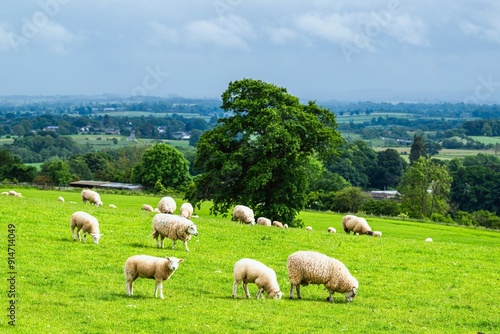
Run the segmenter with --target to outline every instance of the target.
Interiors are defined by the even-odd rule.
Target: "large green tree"
[[[449,206],[448,200],[452,179],[447,169],[447,167],[428,158],[421,157],[413,163],[413,164],[403,175],[400,183],[397,188],[402,195],[401,207],[401,211],[408,213],[411,218],[430,218],[435,213],[444,215],[448,212]]]
[[[425,144],[424,139],[422,136],[415,134],[413,140],[413,142],[411,146],[409,157],[410,165],[411,165],[421,157],[424,157],[426,153],[426,148]]]
[[[131,182],[139,183],[149,189],[161,190],[163,189],[186,190],[192,180],[189,171],[189,162],[186,160],[181,152],[172,146],[165,143],[157,143],[146,149],[142,157],[141,161],[132,167],[131,178]]]
[[[212,200],[211,213],[226,215],[233,204],[244,204],[253,208],[257,217],[261,215],[293,225],[297,213],[304,208],[307,199],[308,185],[308,174],[311,156],[320,160],[334,152],[341,142],[341,136],[336,130],[337,125],[334,114],[312,102],[302,105],[298,98],[287,93],[286,89],[257,80],[245,79],[229,83],[228,89],[222,94],[222,109],[234,116],[219,119],[215,128],[204,133],[197,144],[197,155],[193,167],[202,173],[195,179],[195,187],[185,195],[191,202],[198,203],[205,200]]]

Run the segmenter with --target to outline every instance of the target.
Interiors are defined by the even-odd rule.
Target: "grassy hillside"
[[[203,205],[195,220],[200,234],[189,242],[189,254],[178,241],[176,249],[157,249],[150,235],[153,213],[139,210],[144,203],[156,206],[159,197],[103,194],[104,207],[83,206],[78,192],[67,192],[18,189],[25,197],[0,196],[0,237],[4,245],[15,239],[15,274],[9,274],[7,246],[1,254],[3,271],[0,328],[3,333],[8,329],[9,301],[15,300],[16,333],[238,333],[251,331],[255,333],[466,333],[500,333],[500,316],[497,309],[499,277],[498,268],[500,236],[499,232],[413,222],[367,218],[372,228],[383,232],[383,238],[347,235],[341,231],[341,214],[303,212],[300,216],[314,231],[238,225],[228,218],[208,216],[208,205]],[[315,250],[337,258],[345,264],[360,283],[359,293],[352,303],[347,304],[343,295],[334,294],[335,304],[324,301],[328,294],[321,285],[302,287],[303,300],[254,300],[246,300],[240,285],[237,300],[231,297],[233,264],[242,257],[249,257],[259,260],[275,269],[281,289],[287,297],[290,287],[287,276],[286,261],[288,255],[298,250]],[[135,254],[168,255],[186,259],[170,280],[164,283],[165,300],[153,298],[154,280],[138,279],[134,285],[134,297],[126,296],[122,265],[128,257]],[[73,241],[69,229],[69,217],[76,210],[85,210],[98,218],[103,236],[98,245]],[[15,299],[4,293],[13,289],[8,279],[14,275]],[[329,235],[326,231],[329,226],[335,227],[339,233]],[[66,203],[56,201],[59,195],[65,196]],[[253,296],[257,291],[255,285],[249,284]],[[9,225],[15,228],[14,236],[9,234]],[[423,241],[428,237],[435,239],[431,244]],[[116,209],[108,208],[109,203],[116,204]]]

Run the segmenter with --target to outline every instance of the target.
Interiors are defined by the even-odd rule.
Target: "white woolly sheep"
[[[133,282],[139,277],[144,278],[155,279],[156,283],[155,287],[154,296],[156,298],[159,290],[160,299],[164,299],[162,282],[169,279],[178,268],[180,263],[185,260],[172,257],[168,257],[164,258],[145,255],[136,255],[128,258],[125,263],[124,268],[124,273],[126,281],[126,291],[127,295],[132,296],[133,294]]]
[[[338,260],[317,252],[311,251],[299,251],[292,254],[288,257],[287,264],[288,273],[291,285],[290,294],[290,299],[293,299],[293,289],[296,288],[298,298],[301,299],[300,285],[305,286],[309,284],[324,284],[325,288],[329,291],[329,295],[326,300],[334,303],[333,296],[334,292],[345,293],[347,303],[351,302],[357,294],[358,286],[358,281],[350,273],[346,266]]]
[[[83,234],[83,241],[86,242],[86,233],[89,233],[92,237],[95,244],[98,244],[100,237],[101,239],[102,234],[100,234],[99,225],[98,220],[94,216],[82,211],[78,211],[73,213],[70,219],[70,229],[74,240],[76,241],[76,239],[81,240],[80,230]],[[77,229],[76,234],[74,232],[75,228]]]
[[[7,195],[8,197],[9,193],[10,192],[2,192],[1,195]]]
[[[96,206],[102,206],[103,204],[103,202],[101,200],[99,193],[98,193],[95,191],[88,189],[83,189],[81,193],[82,200],[85,205],[87,201],[88,201]]]
[[[143,204],[141,210],[153,212],[154,210],[152,206],[147,204]]]
[[[373,232],[372,236],[375,237],[380,237],[382,236],[382,232],[380,231],[373,231]]]
[[[112,204],[109,204],[109,207],[115,209],[117,208],[116,205]]]
[[[283,224],[283,228],[287,229],[288,228],[289,228],[288,224],[284,223],[286,224]]]
[[[257,225],[267,226],[271,226],[272,224],[271,220],[267,218],[263,217],[259,217],[257,220]]]
[[[255,225],[255,221],[254,214],[253,210],[246,206],[242,205],[237,205],[233,208],[232,217],[232,221],[238,221],[241,223]]]
[[[311,226],[308,226],[304,229],[307,231],[312,231],[313,230]]]
[[[426,238],[425,241],[426,242],[433,242],[433,239],[429,237],[430,238]]]
[[[277,221],[273,221],[272,223],[272,227],[273,226],[281,228],[284,228],[284,226],[281,222]]]
[[[164,239],[166,237],[172,240],[172,249],[174,249],[177,240],[183,241],[186,251],[189,251],[187,243],[193,235],[198,236],[197,226],[190,220],[186,218],[169,214],[156,214],[153,219],[153,223],[152,225],[153,229],[152,236],[156,239],[157,247],[164,248]],[[160,236],[161,242],[157,241]]]
[[[336,233],[336,229],[334,227],[330,227],[326,230],[330,233]]]
[[[17,197],[23,197],[21,193],[19,192],[18,192],[14,195]]]
[[[283,294],[280,290],[275,271],[257,260],[247,258],[243,258],[235,263],[234,268],[234,281],[232,295],[235,299],[237,295],[237,288],[240,283],[243,282],[243,288],[246,298],[251,298],[248,289],[248,283],[256,283],[258,290],[256,297],[258,300],[261,295],[264,300],[264,290],[270,298],[277,299],[281,299]]]
[[[192,204],[186,202],[182,204],[180,208],[180,216],[190,219],[193,213],[194,209],[192,205]]]
[[[168,214],[172,214],[175,212],[176,208],[176,203],[174,199],[171,197],[167,196],[162,198],[159,200],[157,207],[161,213]]]
[[[372,229],[364,218],[355,216],[356,215],[345,215],[342,219],[342,224],[344,231],[348,234],[352,231],[354,232],[353,233],[372,235],[373,233]]]
[[[59,196],[58,198],[58,202],[59,201],[64,203],[65,201],[65,199],[61,196]]]
[[[12,190],[11,189],[8,193],[8,195],[13,196],[17,196],[18,193],[16,191]]]

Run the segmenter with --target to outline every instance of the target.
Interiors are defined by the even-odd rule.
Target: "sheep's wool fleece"
[[[190,224],[194,224],[192,221],[186,218],[174,215],[168,214],[156,214],[153,220],[153,231],[156,231],[170,239],[174,241],[176,240],[189,241],[191,238],[191,234],[187,233],[187,229]]]
[[[366,219],[352,215],[347,215],[342,218],[342,221],[343,227],[355,233],[360,233],[364,234],[370,231],[372,231],[371,227],[367,223]]]
[[[157,206],[158,209],[163,213],[169,213],[171,214],[175,212],[176,208],[176,204],[175,200],[171,197],[170,197],[166,196],[168,197],[163,197],[159,202]]]
[[[329,289],[339,292],[346,292],[351,291],[353,287],[358,287],[358,282],[349,272],[346,266],[338,260],[317,252],[311,251],[299,251],[290,255],[287,262],[288,274],[292,285],[323,284]]]
[[[245,223],[251,223],[255,222],[254,214],[253,210],[248,207],[242,205],[238,205],[234,207],[233,212],[233,220],[239,220]]]
[[[99,226],[97,218],[91,215],[86,212],[80,211],[78,211],[73,213],[70,220],[71,226],[75,226],[80,227],[86,226],[86,229],[91,233],[100,233],[99,230]]]

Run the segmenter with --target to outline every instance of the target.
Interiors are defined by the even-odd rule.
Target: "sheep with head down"
[[[237,288],[240,283],[243,282],[243,288],[246,298],[251,298],[248,289],[248,283],[254,283],[258,286],[258,291],[256,298],[262,297],[264,300],[264,290],[268,294],[270,298],[277,299],[282,299],[282,294],[277,279],[275,271],[257,260],[247,258],[243,258],[235,263],[234,268],[233,298],[236,298],[237,294]]]
[[[190,219],[194,211],[192,204],[186,202],[182,204],[180,208],[180,216]]]
[[[161,213],[168,214],[172,214],[175,212],[176,208],[176,203],[174,199],[171,197],[167,196],[162,198],[159,200],[157,207]]]
[[[355,234],[362,234],[373,235],[373,232],[371,228],[368,224],[365,218],[360,217],[353,215],[345,215],[342,219],[342,225],[344,230],[348,235],[351,231]]]
[[[174,249],[177,240],[183,241],[186,251],[190,252],[187,243],[193,235],[198,236],[197,226],[190,220],[180,216],[168,214],[160,214],[162,213],[154,215],[152,223],[153,231],[151,235],[156,239],[158,249],[164,247],[164,239],[168,238],[172,240],[172,249]],[[161,241],[158,240],[159,236]]]
[[[346,266],[338,260],[320,253],[312,251],[299,251],[290,255],[287,260],[287,268],[291,286],[290,293],[290,299],[293,299],[295,287],[297,293],[297,297],[301,300],[302,296],[300,290],[301,285],[305,286],[311,284],[323,284],[330,293],[326,300],[333,303],[333,294],[336,292],[345,294],[347,302],[351,302],[357,294],[358,287],[358,281],[350,273]]]
[[[232,221],[238,221],[241,223],[255,225],[255,221],[254,214],[253,210],[246,206],[242,205],[237,205],[233,208],[232,217]]]
[[[72,214],[70,220],[70,230],[72,234],[74,240],[81,240],[81,236],[80,232],[83,233],[83,241],[86,242],[86,234],[89,233],[92,237],[95,244],[99,244],[98,243],[102,235],[100,232],[98,220],[93,216],[85,212],[81,211],[77,211]],[[77,231],[75,235],[75,227]]]
[[[257,220],[257,225],[268,226],[272,226],[272,223],[270,219],[263,217],[259,217]]]
[[[99,194],[95,191],[88,189],[84,189],[83,191],[82,189],[81,195],[83,203],[86,204],[87,201],[96,206],[102,206],[103,204]]]

